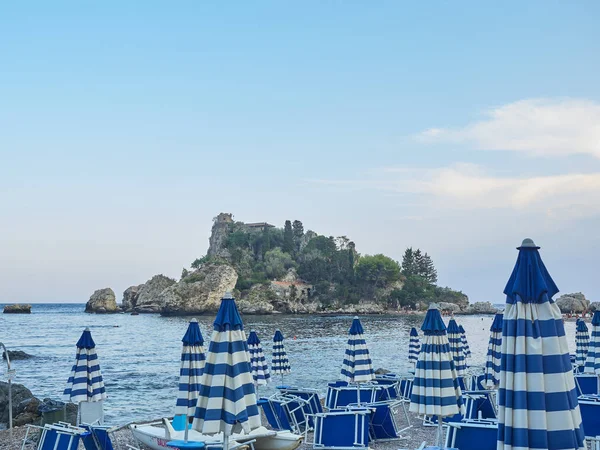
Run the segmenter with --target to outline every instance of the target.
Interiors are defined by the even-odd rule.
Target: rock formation
[[[127,288],[123,293],[123,297],[121,307],[123,310],[128,312],[133,310],[137,303],[137,300],[139,295],[139,291],[143,284],[139,285],[134,285]]]
[[[224,258],[225,259],[230,259],[230,252],[225,247],[225,243],[230,231],[230,227],[234,222],[231,213],[220,213],[215,219],[211,231],[211,235],[209,239],[209,247],[207,252],[207,256]]]
[[[115,313],[120,312],[120,308],[117,305],[115,296],[114,291],[110,288],[103,288],[95,291],[91,296],[85,307],[85,312],[92,313]]]
[[[462,311],[466,314],[494,314],[498,312],[497,308],[496,308],[489,302],[474,302]]]
[[[18,350],[12,351],[8,350],[8,355],[11,361],[22,360],[33,358],[33,356],[28,354],[25,352]],[[2,351],[2,359],[6,360],[6,352]]]
[[[31,305],[27,304],[14,304],[12,305],[8,305],[4,306],[3,313],[8,314],[27,314],[31,313]]]
[[[590,305],[590,301],[585,298],[584,294],[580,293],[575,293],[571,294],[565,294],[559,297],[556,301],[557,306],[559,307],[562,313],[582,313],[586,311]]]
[[[164,305],[161,312],[162,315],[178,315],[199,314],[207,312],[216,312],[219,308],[221,299],[225,293],[234,289],[238,276],[234,268],[226,264],[205,264],[197,270],[191,273],[180,281],[163,290],[158,296],[159,301]]]
[[[444,312],[457,313],[461,311],[461,310],[460,306],[454,303],[444,302],[441,302],[437,303],[439,310]]]
[[[599,310],[600,310],[600,302],[591,302],[588,308],[589,311],[591,312],[595,312]]]
[[[122,304],[123,310],[128,312],[135,311],[141,313],[160,313],[164,305],[163,299],[159,295],[166,289],[177,282],[173,279],[160,274],[154,276],[144,284],[135,286],[131,286],[124,291]]]

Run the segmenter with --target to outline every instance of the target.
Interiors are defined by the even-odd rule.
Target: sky
[[[298,219],[319,234],[350,237],[361,254],[383,253],[400,260],[406,246],[418,247],[430,254],[438,270],[439,284],[464,291],[472,301],[503,302],[502,292],[518,255],[515,248],[526,236],[534,239],[553,278],[563,293],[583,291],[590,300],[600,300],[600,286],[597,281],[600,246],[600,27],[600,3],[595,1],[419,2],[378,1],[134,2],[55,1],[10,2],[0,6],[0,302],[86,302],[95,289],[112,287],[120,300],[122,291],[159,273],[178,278],[183,268],[206,253],[212,220],[219,212],[232,212],[236,220],[282,225],[286,219]]]

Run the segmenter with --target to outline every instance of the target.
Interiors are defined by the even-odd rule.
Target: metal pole
[[[12,379],[13,373],[11,369],[10,358],[7,350],[4,344],[0,341],[0,346],[3,348],[7,363],[7,368],[8,370],[7,375],[8,381],[9,413],[9,429],[10,437],[12,440],[13,434],[12,425],[13,421],[12,412],[12,385],[11,381]]]
[[[188,422],[189,420],[186,412],[185,417],[185,425],[184,438],[184,442],[188,442],[189,426]]]

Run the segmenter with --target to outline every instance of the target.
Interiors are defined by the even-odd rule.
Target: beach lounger
[[[115,450],[110,437],[110,433],[114,428],[107,427],[96,425],[92,425],[82,424],[82,427],[89,431],[89,434],[83,438],[83,443],[86,450]]]
[[[600,396],[596,395],[583,395],[578,397],[578,401],[582,418],[582,424],[586,438],[594,438],[600,435]]]
[[[276,430],[287,430],[299,434],[304,434],[307,430],[312,428],[305,411],[310,408],[307,401],[299,397],[288,395],[276,394],[268,398],[261,398],[257,403],[263,410],[270,426]]]
[[[302,406],[310,428],[314,428],[312,416],[318,413],[324,412],[317,390],[312,389],[290,387],[279,389],[282,395],[301,398],[304,402]]]
[[[497,422],[493,421],[465,420],[464,421],[448,423],[448,429],[446,435],[446,441],[445,446],[451,448],[456,448],[462,450],[496,450],[498,427]]]
[[[378,401],[393,400],[400,398],[400,395],[402,378],[395,374],[388,374],[384,375],[377,375],[375,379],[376,383],[384,388],[379,396]]]
[[[81,439],[89,434],[87,430],[69,425],[65,426],[60,424],[55,425],[46,425],[43,427],[32,425],[27,425],[27,430],[22,442],[21,450],[24,449],[28,439],[29,432],[33,429],[40,429],[40,437],[35,450],[77,450]]]
[[[594,374],[577,374],[574,378],[575,380],[577,391],[578,396],[585,395],[598,394],[598,376]]]
[[[411,428],[409,416],[404,403],[400,400],[394,401],[387,401],[368,404],[366,407],[371,409],[371,414],[369,422],[369,431],[371,439],[381,441],[394,440],[402,438],[401,433]],[[398,408],[402,408],[407,423],[406,427],[399,429],[395,417],[395,413]]]
[[[355,409],[331,411],[314,415],[315,425],[313,444],[313,449],[355,450],[353,449],[367,449],[369,445],[369,422],[371,411],[369,408],[355,408]]]
[[[466,409],[465,419],[480,420],[494,420],[497,418],[496,397],[496,391],[487,390],[485,391],[477,390],[475,391],[469,391],[463,392],[463,398],[465,402],[465,411]]]
[[[356,385],[349,385],[343,382],[328,383],[328,388],[325,405],[330,410],[338,409],[349,405],[358,403],[358,389]],[[384,386],[373,383],[360,384],[360,404],[373,403],[384,399],[387,391]]]

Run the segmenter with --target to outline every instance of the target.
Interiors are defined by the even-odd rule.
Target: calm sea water
[[[36,358],[12,363],[17,372],[15,381],[25,385],[38,397],[64,400],[62,394],[74,360],[76,343],[84,328],[89,326],[95,341],[108,395],[105,408],[107,422],[114,425],[172,415],[175,404],[182,336],[186,330],[190,317],[161,317],[157,315],[92,315],[84,313],[84,304],[34,304],[30,315],[0,314],[0,340],[11,350],[23,350]],[[352,316],[329,317],[274,315],[270,316],[243,316],[246,332],[255,328],[262,341],[267,359],[270,359],[272,337],[276,328],[280,328],[286,338],[285,343],[293,373],[285,378],[286,383],[325,391],[326,383],[338,378]],[[367,316],[361,318],[374,366],[397,372],[404,372],[408,369],[407,354],[409,331],[412,326],[420,327],[424,316]],[[460,316],[457,321],[464,326],[473,356],[471,365],[484,365],[492,316]],[[214,316],[197,316],[208,347]],[[575,347],[575,323],[567,322],[566,327],[572,353]],[[273,383],[260,389],[260,395],[272,393],[274,389]],[[4,379],[5,365],[0,365],[0,378]]]

